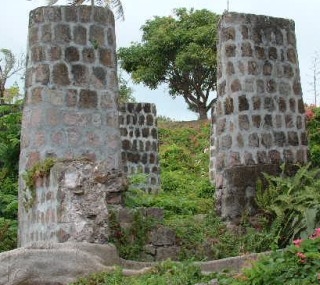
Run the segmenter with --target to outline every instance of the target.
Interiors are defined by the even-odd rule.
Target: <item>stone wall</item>
[[[77,159],[85,157],[93,161],[103,162],[105,169],[122,169],[120,135],[118,123],[118,112],[117,99],[118,91],[115,48],[114,18],[112,13],[109,9],[87,6],[56,6],[38,8],[30,12],[27,58],[26,87],[26,101],[23,112],[21,140],[19,208],[19,233],[22,246],[28,238],[32,224],[36,220],[26,210],[23,205],[27,190],[22,176],[25,171],[32,168],[36,163],[50,157]],[[41,192],[49,190],[40,188],[36,190]],[[50,203],[59,203],[59,201],[47,202]]]
[[[223,218],[237,222],[245,210],[250,215],[255,213],[254,203],[256,180],[264,172],[275,174],[279,173],[279,165],[284,162],[290,164],[307,162],[307,137],[305,127],[304,106],[300,81],[294,22],[290,20],[255,15],[232,13],[225,13],[222,18],[219,25],[218,64],[218,97],[214,112],[211,163],[211,177],[215,180],[217,195],[217,208]]]
[[[126,191],[127,185],[126,179],[121,172],[115,170],[111,171],[106,170],[104,165],[87,161],[74,161],[66,162],[57,162],[53,167],[47,177],[39,177],[36,181],[35,195],[29,201],[29,207],[25,207],[24,217],[19,220],[24,222],[20,225],[20,229],[23,234],[20,235],[20,241],[22,245],[43,241],[58,242],[85,242],[103,244],[107,243],[109,238],[109,228],[108,224],[109,206],[122,205],[123,192]]]
[[[158,148],[158,132],[156,112],[156,107],[154,104],[146,103],[129,103],[123,104],[119,107],[119,119],[122,144],[122,160],[124,167],[124,172],[131,176],[137,174],[147,174],[147,181],[136,186],[143,189],[147,192],[157,193],[160,189],[160,170]]]

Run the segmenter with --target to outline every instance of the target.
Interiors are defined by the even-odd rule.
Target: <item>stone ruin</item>
[[[158,192],[160,187],[160,173],[158,151],[158,138],[155,105],[146,103],[126,104],[118,108],[117,99],[118,91],[115,46],[114,17],[109,9],[87,6],[39,7],[30,13],[27,61],[26,88],[26,100],[23,112],[21,143],[19,191],[19,244],[22,248],[0,255],[0,284],[66,284],[81,275],[100,270],[110,270],[110,266],[121,263],[114,246],[109,243],[109,210],[111,206],[119,209],[118,214],[125,226],[132,221],[129,210],[122,207],[122,195],[127,187],[127,175],[142,173],[149,174],[149,180],[143,188],[148,192]],[[307,141],[294,28],[294,23],[289,20],[247,14],[225,13],[220,21],[218,51],[218,98],[213,114],[210,173],[212,181],[216,184],[217,208],[223,218],[236,224],[244,213],[255,215],[254,195],[256,183],[262,172],[278,175],[280,163],[305,163],[307,159]],[[151,260],[158,260],[171,254],[175,256],[180,252],[175,242],[175,234],[159,226],[151,235],[151,243],[144,250]],[[35,172],[35,186],[30,189],[23,178],[24,174],[38,163],[52,157],[58,159],[48,175]],[[145,215],[157,215],[161,221],[162,212],[145,210]]]
[[[107,202],[104,198],[107,192],[115,192],[122,191],[123,176],[122,172],[120,134],[118,123],[117,96],[118,92],[115,47],[114,19],[111,11],[103,8],[86,6],[76,7],[56,6],[58,7],[43,7],[33,10],[30,15],[27,59],[26,88],[26,101],[23,113],[21,140],[19,209],[19,241],[21,246],[37,241],[65,242],[69,240],[96,242],[108,239],[105,222],[103,222],[107,213]],[[38,161],[43,161],[49,157],[79,162],[66,163],[53,169],[49,180],[39,178],[33,194],[27,187],[22,177],[26,170],[30,170]],[[80,162],[85,158],[92,162]],[[85,188],[87,181],[92,187]],[[103,230],[105,234],[95,233]],[[103,177],[101,183],[97,177]],[[101,224],[101,230],[95,228]]]
[[[255,214],[256,208],[254,201],[257,179],[262,177],[263,172],[274,175],[280,174],[280,164],[285,163],[289,166],[298,163],[303,164],[307,162],[308,143],[305,125],[304,106],[300,81],[294,22],[290,20],[246,14],[232,13],[225,13],[219,23],[217,101],[213,114],[213,127],[211,144],[211,163],[210,167],[211,179],[216,184],[217,210],[224,219],[238,224],[244,212],[250,216]]]
[[[122,194],[126,189],[127,184],[125,176],[145,172],[148,176],[148,181],[140,186],[150,192],[157,192],[160,186],[156,114],[156,107],[152,104],[126,104],[121,106],[119,115],[117,100],[118,92],[115,47],[114,18],[111,11],[103,8],[86,6],[74,7],[44,7],[33,10],[30,14],[26,84],[26,102],[24,107],[22,129],[20,165],[19,222],[19,238],[21,247],[31,242],[48,241],[56,242],[81,241],[104,243],[108,242],[108,205],[122,205]],[[34,193],[26,187],[23,174],[37,163],[48,158],[61,159],[53,168],[49,177],[38,177]]]
[[[140,174],[145,174],[147,182],[142,180],[139,184],[133,186],[144,190],[149,193],[158,193],[160,190],[161,181],[160,183],[159,149],[158,137],[157,116],[155,104],[145,103],[128,103],[119,105],[119,119],[122,148],[122,161],[124,168],[124,172],[129,176]]]

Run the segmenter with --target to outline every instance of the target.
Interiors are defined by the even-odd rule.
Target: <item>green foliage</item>
[[[307,121],[307,128],[308,132],[309,144],[311,160],[314,166],[317,167],[320,165],[320,107],[313,107],[308,110],[307,111],[307,115],[311,113],[311,115],[307,116],[308,120]]]
[[[6,251],[16,248],[17,244],[17,221],[13,220],[6,219],[2,217],[0,217],[0,253]]]
[[[2,167],[8,170],[13,173],[18,174],[18,165],[20,149],[20,141],[21,119],[21,102],[18,103],[13,105],[0,106],[0,163],[2,163]]]
[[[18,166],[20,147],[21,112],[21,104],[19,101],[17,104],[0,106],[0,252],[12,249],[16,247],[17,240],[17,233],[18,195]]]
[[[118,101],[120,104],[127,103],[135,103],[136,101],[133,95],[132,96],[133,91],[131,87],[128,86],[128,81],[123,78],[120,73],[119,78],[118,76],[119,90],[119,94]]]
[[[159,124],[169,122],[174,122],[174,119],[171,118],[163,115],[158,115],[157,118],[158,123],[161,123]]]
[[[111,211],[109,216],[110,230],[110,242],[115,244],[119,252],[120,257],[127,259],[134,260],[139,260],[140,256],[143,251],[143,247],[147,241],[147,233],[152,229],[154,225],[154,221],[151,219],[143,216],[140,209],[136,209],[134,212],[134,217],[132,225],[128,228],[123,228],[120,224],[115,213]]]
[[[132,79],[137,83],[142,83],[152,89],[156,89],[160,84],[165,83],[169,85],[169,92],[172,97],[183,96],[190,109],[195,112],[199,113],[201,119],[207,118],[206,114],[212,105],[212,99],[210,98],[210,93],[215,90],[216,82],[216,47],[217,23],[220,17],[206,9],[193,11],[193,8],[189,11],[183,8],[174,10],[176,17],[156,17],[152,20],[148,20],[142,28],[143,34],[142,39],[142,43],[135,43],[127,48],[120,48],[118,54],[122,68],[131,74]]]
[[[76,282],[69,285],[72,285],[144,285],[190,285],[202,282],[207,282],[214,277],[211,275],[205,276],[201,273],[200,268],[195,266],[190,263],[175,263],[171,261],[167,261],[157,265],[153,268],[147,273],[143,275],[134,276],[130,276],[126,277],[122,273],[121,267],[111,272],[107,272],[94,274],[86,278],[81,278]]]
[[[32,206],[34,202],[36,193],[36,182],[38,178],[42,178],[48,176],[52,167],[53,167],[57,160],[54,158],[48,158],[43,161],[37,162],[32,168],[28,170],[23,174],[23,179],[25,180],[26,190],[25,188],[24,206],[26,210],[30,209]]]
[[[319,274],[320,268],[320,234],[315,233],[313,236],[307,239],[295,241],[295,245],[292,245],[282,251],[276,251],[267,256],[262,257],[258,262],[254,263],[252,268],[248,269],[244,269],[242,273],[235,276],[229,277],[225,275],[219,278],[219,285],[263,285],[276,284],[299,285],[304,285],[319,284],[320,278]],[[316,230],[320,233],[320,229]]]
[[[296,174],[291,177],[285,175],[283,166],[283,175],[276,177],[265,174],[264,175],[269,185],[266,191],[258,187],[256,200],[258,205],[262,211],[264,216],[268,219],[270,230],[275,237],[275,243],[281,247],[285,246],[295,238],[300,235],[305,236],[309,235],[319,222],[320,216],[320,169],[311,169],[309,165],[299,168]]]
[[[269,250],[273,239],[266,231],[257,231],[244,223],[241,234],[230,231],[214,212],[214,188],[208,180],[209,153],[205,150],[209,149],[210,122],[198,122],[189,123],[167,122],[160,125],[160,154],[162,190],[158,195],[151,195],[137,189],[131,189],[126,194],[126,206],[131,208],[142,207],[158,207],[164,209],[165,213],[164,224],[175,230],[181,249],[179,260],[196,259],[194,260],[215,259],[243,254],[249,252]]]

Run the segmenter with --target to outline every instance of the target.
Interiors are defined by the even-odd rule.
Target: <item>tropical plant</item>
[[[252,268],[246,268],[242,272],[231,277],[227,277],[224,273],[219,279],[219,285],[265,285],[276,284],[299,285],[306,285],[319,284],[320,280],[320,228],[317,228],[311,236],[305,239],[300,239],[293,241],[293,244],[282,251],[276,251],[268,255],[263,257],[258,261],[254,263]]]
[[[12,249],[16,247],[17,231],[18,197],[18,164],[20,148],[21,110],[21,104],[18,103],[14,105],[4,105],[0,106],[0,252]]]
[[[216,87],[216,42],[217,32],[216,28],[219,16],[207,10],[192,10],[188,11],[184,8],[174,10],[175,17],[170,16],[164,17],[156,17],[152,20],[148,20],[142,28],[143,33],[142,38],[142,43],[133,43],[129,48],[120,48],[118,54],[120,61],[121,67],[129,73],[135,83],[142,83],[152,89],[156,89],[162,83],[168,84],[169,88],[169,94],[174,98],[177,96],[182,96],[188,105],[189,109],[199,114],[199,119],[207,119],[207,113],[211,108],[213,103],[212,94]]]
[[[289,244],[292,240],[298,236],[306,236],[310,235],[314,228],[319,225],[320,215],[320,169],[311,169],[310,164],[306,166],[300,167],[294,176],[289,176],[285,175],[284,164],[282,167],[283,173],[279,176],[264,175],[268,183],[268,187],[266,190],[262,189],[261,183],[258,183],[256,201],[262,212],[262,214],[269,222],[270,230],[275,237],[275,242],[278,246],[283,247]]]

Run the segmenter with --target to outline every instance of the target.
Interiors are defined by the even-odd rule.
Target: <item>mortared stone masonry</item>
[[[36,163],[50,157],[74,160],[85,158],[102,165],[106,175],[112,173],[122,172],[120,130],[119,132],[117,99],[118,93],[114,19],[112,11],[103,7],[80,6],[55,6],[38,8],[30,12],[27,58],[26,87],[26,101],[24,106],[21,139],[19,204],[19,232],[20,246],[35,241],[67,241],[69,236],[74,237],[80,226],[84,229],[97,218],[96,213],[88,214],[86,220],[79,221],[75,218],[73,226],[71,214],[63,213],[75,206],[71,202],[74,197],[66,202],[63,195],[59,196],[54,191],[64,184],[53,186],[48,191],[48,186],[55,181],[48,182],[43,188],[43,181],[37,186],[35,200],[30,209],[26,209],[26,200],[30,200],[32,195],[25,185],[22,175]],[[69,174],[72,179],[61,178],[64,182],[81,177],[86,181],[85,169],[92,172],[94,167],[84,163],[81,168],[71,167],[74,171],[73,175]],[[68,230],[59,228],[58,224],[69,223]],[[123,178],[119,173],[119,181],[114,183],[115,188]],[[79,198],[82,194],[78,190],[73,192]],[[84,236],[83,241],[91,241]],[[107,233],[100,239],[105,240]],[[95,242],[99,242],[99,238],[95,237]],[[100,191],[101,199],[105,196]],[[55,215],[60,211],[60,218]],[[95,200],[91,197],[87,202]]]
[[[286,19],[246,14],[232,13],[225,13],[219,22],[218,63],[217,90],[218,94],[217,101],[213,114],[213,127],[211,143],[211,179],[216,182],[217,210],[223,218],[237,224],[244,213],[255,215],[255,205],[254,201],[256,182],[263,172],[271,174],[279,174],[279,166],[283,163],[290,165],[297,163],[303,164],[307,162],[307,138],[305,126],[304,106],[300,81],[294,22]]]
[[[138,174],[142,174],[146,175],[145,180],[140,182],[132,187],[137,187],[149,193],[156,193],[160,191],[160,173],[159,152],[158,129],[157,125],[156,108],[155,104],[145,103],[127,103],[119,105],[119,119],[122,147],[122,160],[124,168],[124,172],[129,176],[133,176]]]

